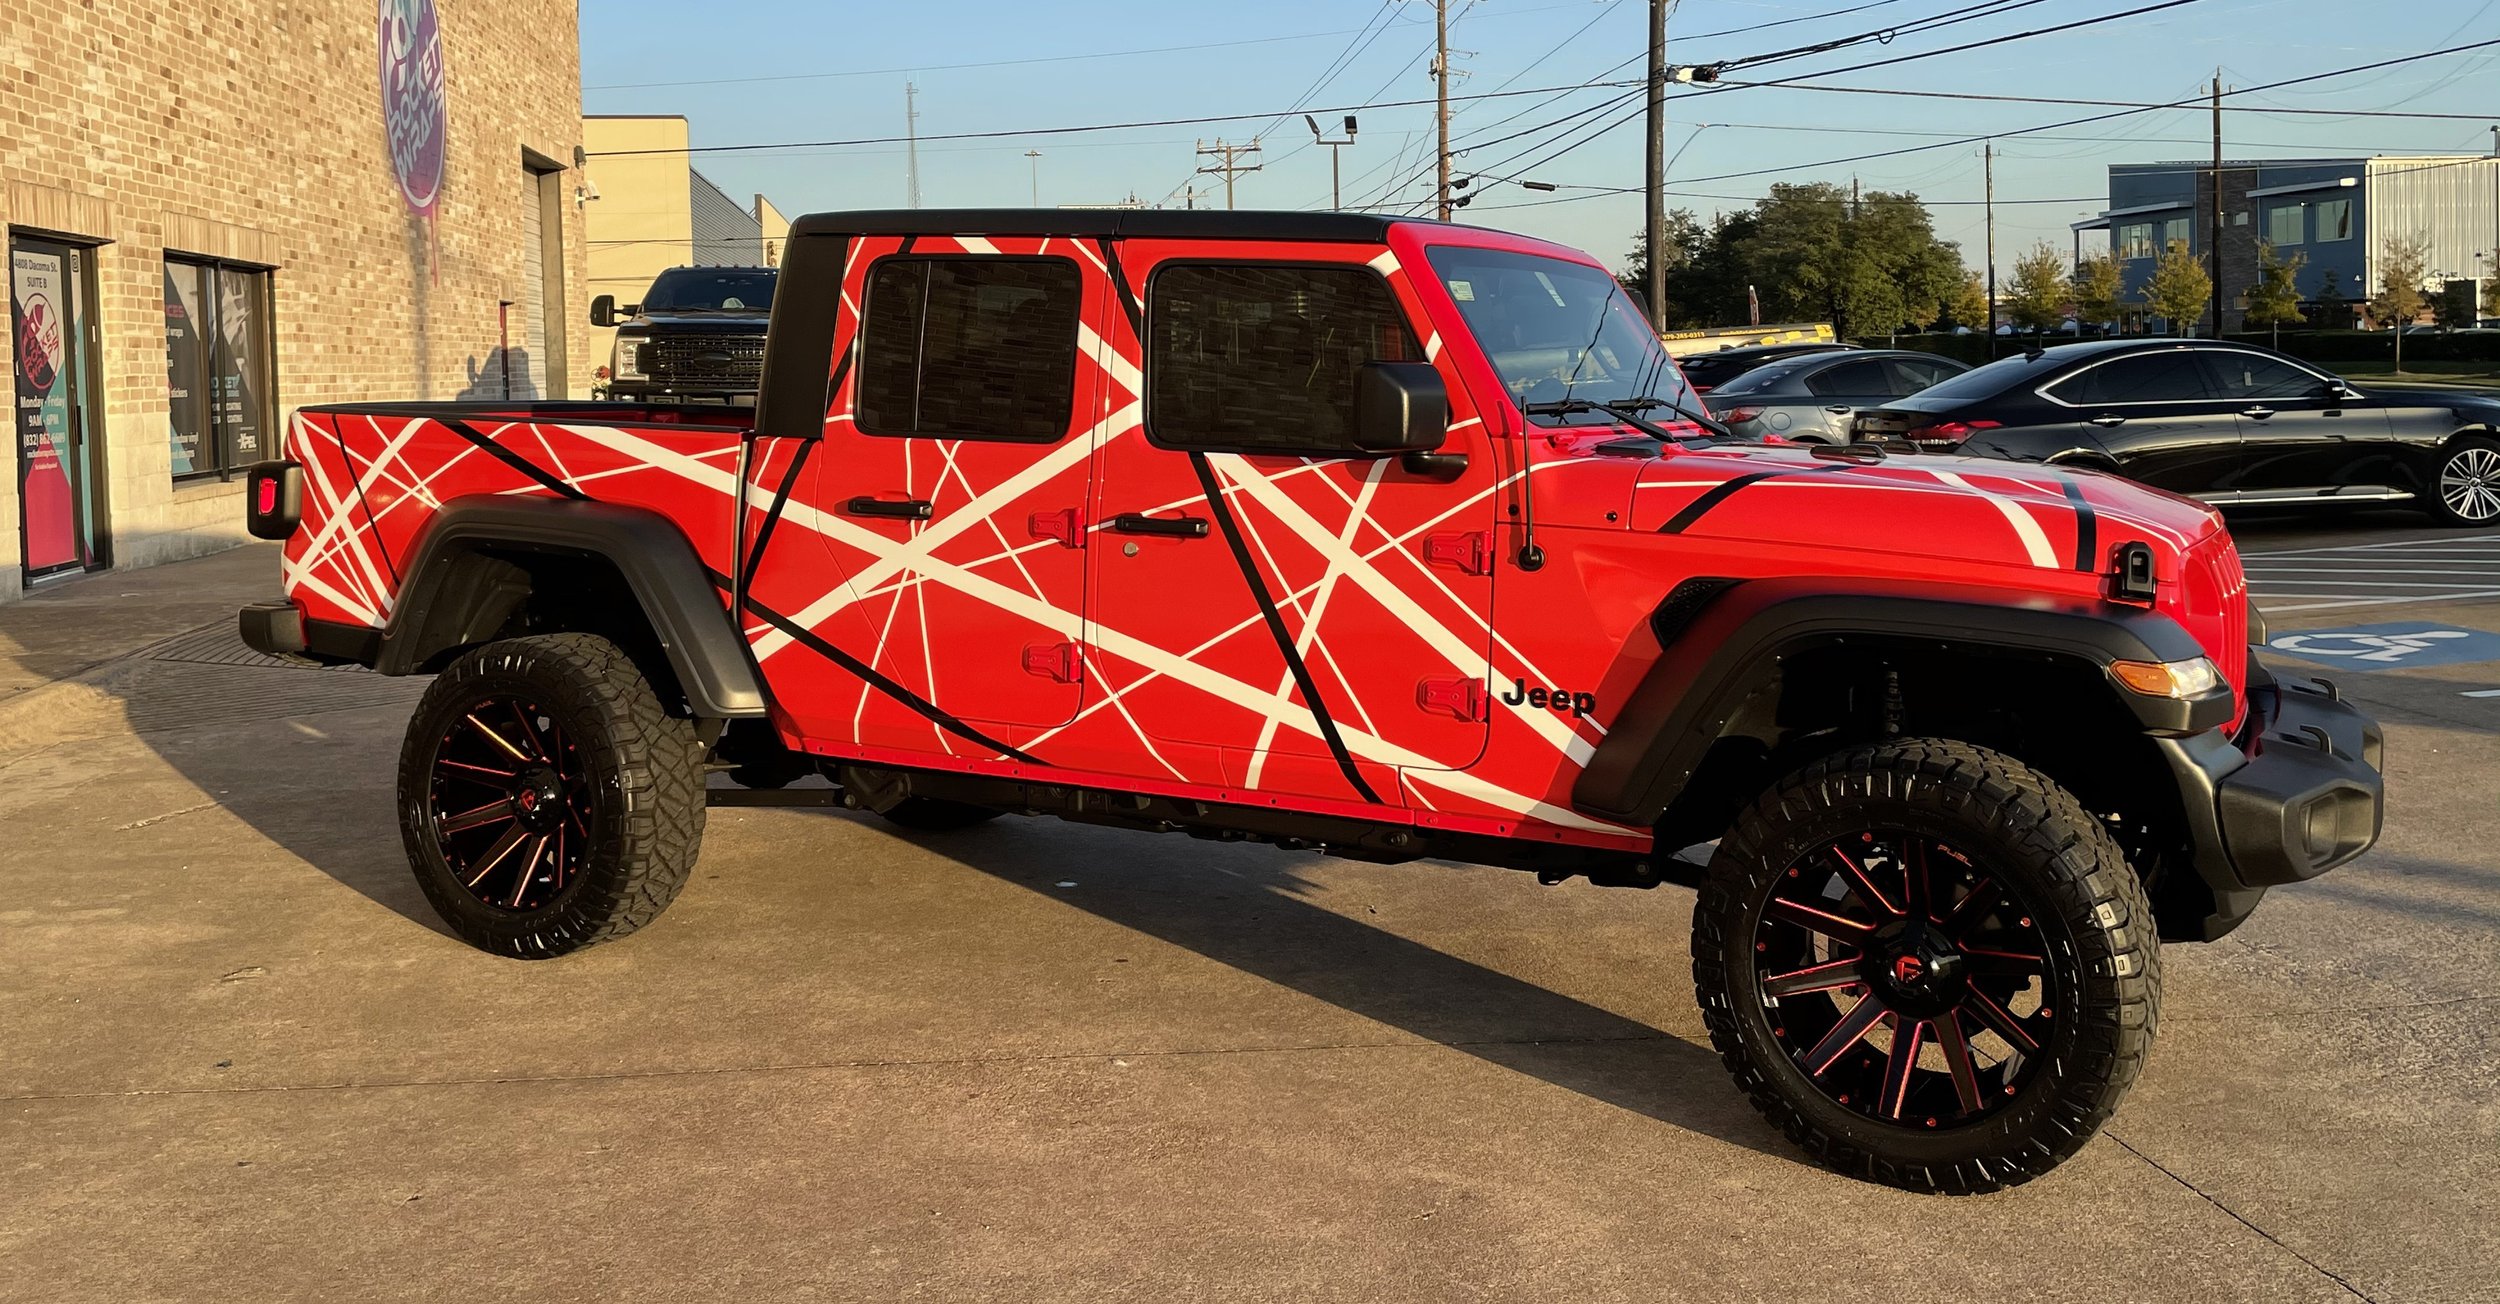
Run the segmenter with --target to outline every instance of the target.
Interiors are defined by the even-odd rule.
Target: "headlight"
[[[2144,696],[2185,700],[2205,694],[2224,683],[2218,667],[2208,658],[2199,657],[2189,660],[2169,662],[2118,661],[2109,667],[2114,678],[2130,690]]]
[[[646,343],[642,340],[621,338],[616,341],[613,359],[613,375],[619,379],[642,379],[646,377],[640,364],[640,355]]]

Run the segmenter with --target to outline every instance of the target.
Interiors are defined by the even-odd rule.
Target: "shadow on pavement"
[[[1716,1053],[1643,1023],[1352,918],[1303,898],[1310,886],[1296,870],[1315,862],[1308,854],[1207,844],[1175,834],[1148,834],[1010,817],[960,833],[906,835],[919,846],[970,868],[1259,978],[1476,1058],[1677,1127],[1783,1159],[1795,1157],[1734,1089]],[[1680,932],[1655,951],[1659,978],[1685,990],[1689,976]],[[1452,875],[1513,873],[1419,862],[1394,872]],[[1057,890],[1053,884],[1074,878],[1077,890]]]

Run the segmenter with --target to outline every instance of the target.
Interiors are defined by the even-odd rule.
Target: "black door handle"
[[[1117,515],[1112,524],[1114,529],[1122,533],[1158,535],[1185,538],[1205,538],[1209,532],[1209,524],[1205,518],[1190,516],[1162,518],[1135,513]]]
[[[931,501],[918,499],[896,500],[885,500],[863,495],[851,498],[844,503],[843,510],[848,515],[883,517],[917,520],[928,520],[932,515]]]

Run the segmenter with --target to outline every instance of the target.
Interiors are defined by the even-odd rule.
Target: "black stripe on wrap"
[[[1367,801],[1378,805],[1383,801],[1363,778],[1285,624],[1271,594],[1259,577],[1249,550],[1205,454],[1191,452],[1188,457],[1204,491],[1206,501],[1253,596],[1291,676],[1311,712],[1320,735],[1328,745],[1350,786]]]
[[[1097,239],[1096,244],[1103,258],[1106,270],[1122,307],[1142,350],[1144,343],[1142,306],[1129,282],[1113,242],[1108,239]]]
[[[830,661],[949,732],[1013,760],[1034,765],[1049,764],[981,732],[785,616],[748,597],[745,602],[746,609],[803,646]],[[716,583],[726,579],[716,576]]]
[[[2062,477],[2062,487],[2076,514],[2077,538],[2074,567],[2078,572],[2091,573],[2097,570],[2097,516],[2075,479]]]
[[[449,417],[437,417],[436,422],[538,484],[561,496],[577,500],[587,500],[588,496],[566,481],[542,469],[461,420]]]
[[[1742,489],[1761,481],[1792,476],[1853,470],[1850,464],[1836,464],[1824,466],[1752,472],[1732,478],[1707,490],[1681,509],[1656,532],[1674,534],[1685,532],[1702,517]]]
[[[744,568],[738,582],[737,591],[742,594],[751,588],[774,530],[784,512],[797,480],[810,451],[816,445],[814,440],[797,441],[796,449],[779,484],[746,558]],[[742,484],[737,489],[741,527],[745,508],[744,497],[746,486]]]

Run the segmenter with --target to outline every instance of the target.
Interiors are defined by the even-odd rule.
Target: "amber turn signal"
[[[2223,683],[2219,670],[2209,658],[2199,657],[2190,660],[2170,662],[2116,661],[2110,667],[2111,674],[2129,690],[2144,696],[2178,699],[2198,697]]]

